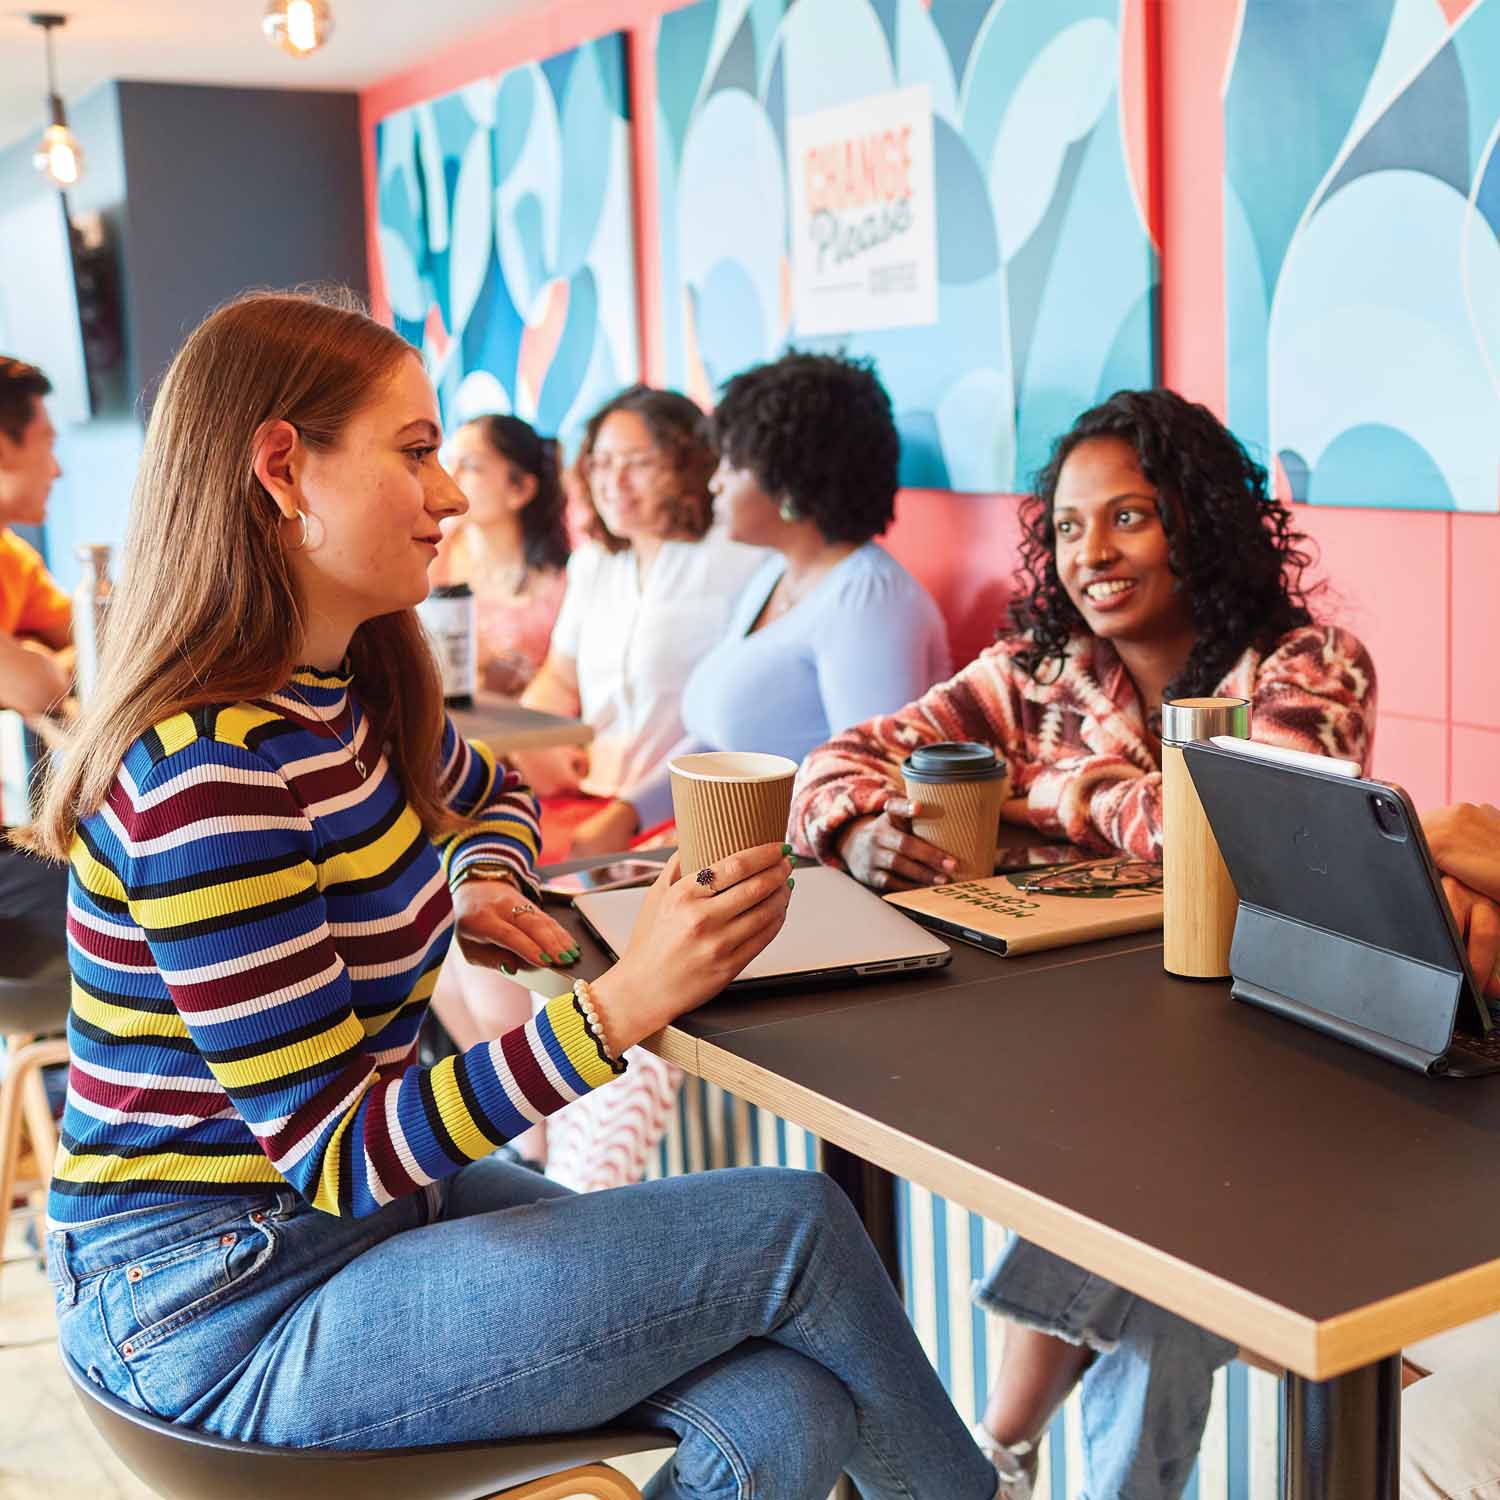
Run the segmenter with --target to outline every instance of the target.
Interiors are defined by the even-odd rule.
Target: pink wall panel
[[[1500,517],[1464,515],[1452,518],[1452,714],[1456,723],[1500,729]]]
[[[1164,382],[1223,415],[1226,407],[1223,240],[1223,191],[1224,138],[1221,84],[1232,51],[1239,0],[1157,0],[1160,28],[1162,128],[1162,357]]]
[[[926,490],[906,490],[899,497],[896,521],[884,539],[885,544],[932,593],[947,619],[955,664],[963,664],[992,642],[1004,621],[1011,592],[1010,582],[1018,561],[1019,530],[1016,498]]]
[[[1478,801],[1500,804],[1500,732],[1459,726],[1453,729],[1452,756],[1452,774],[1449,800]]]
[[[1446,772],[1448,727],[1445,723],[1381,714],[1378,724],[1373,774],[1381,779],[1397,783],[1406,789],[1419,810],[1444,805],[1449,801]]]
[[[1295,507],[1296,525],[1314,539],[1322,556],[1316,572],[1330,587],[1314,605],[1317,613],[1347,626],[1362,638],[1376,663],[1382,712],[1444,720],[1448,715],[1448,516],[1439,513],[1353,510],[1300,506]]]

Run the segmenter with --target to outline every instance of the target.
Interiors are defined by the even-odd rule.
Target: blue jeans
[[[1094,1350],[1097,1356],[1084,1372],[1080,1393],[1088,1496],[1096,1500],[1178,1500],[1191,1475],[1208,1415],[1214,1371],[1234,1357],[1236,1346],[1026,1241],[1015,1237],[973,1290],[977,1302],[1005,1318]]]
[[[233,1438],[286,1446],[373,1449],[568,1431],[618,1419],[671,1430],[680,1446],[646,1491],[651,1500],[821,1500],[846,1469],[870,1500],[993,1500],[996,1478],[951,1406],[858,1219],[842,1193],[823,1175],[775,1169],[734,1169],[577,1196],[529,1171],[490,1158],[360,1221],[314,1212],[290,1191],[143,1210],[48,1234],[63,1349],[110,1392],[159,1416]]]

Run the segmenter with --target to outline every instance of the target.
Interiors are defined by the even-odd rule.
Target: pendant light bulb
[[[44,132],[40,148],[33,158],[34,166],[60,188],[67,188],[77,183],[82,174],[83,162],[83,151],[76,137],[64,124],[53,124]]]
[[[322,47],[330,37],[333,27],[331,10],[327,0],[271,0],[263,18],[263,30],[268,40],[281,47],[291,55],[299,57],[306,56]]]
[[[39,148],[33,158],[34,166],[61,190],[70,187],[79,181],[83,170],[84,154],[79,140],[68,127],[64,105],[56,86],[53,50],[53,31],[66,24],[66,16],[50,13],[34,13],[28,19],[42,29],[45,36],[48,95],[51,123],[43,134]]]

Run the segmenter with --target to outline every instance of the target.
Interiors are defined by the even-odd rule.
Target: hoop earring
[[[287,545],[288,551],[315,550],[323,543],[325,535],[323,524],[318,517],[298,509],[297,518],[300,523],[300,533],[296,542]]]

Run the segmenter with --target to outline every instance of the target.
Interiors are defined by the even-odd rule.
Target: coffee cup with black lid
[[[913,833],[957,860],[953,879],[982,879],[993,874],[1000,815],[1011,784],[1006,760],[992,748],[976,742],[940,742],[915,749],[901,765],[907,797],[921,809],[912,822]]]

